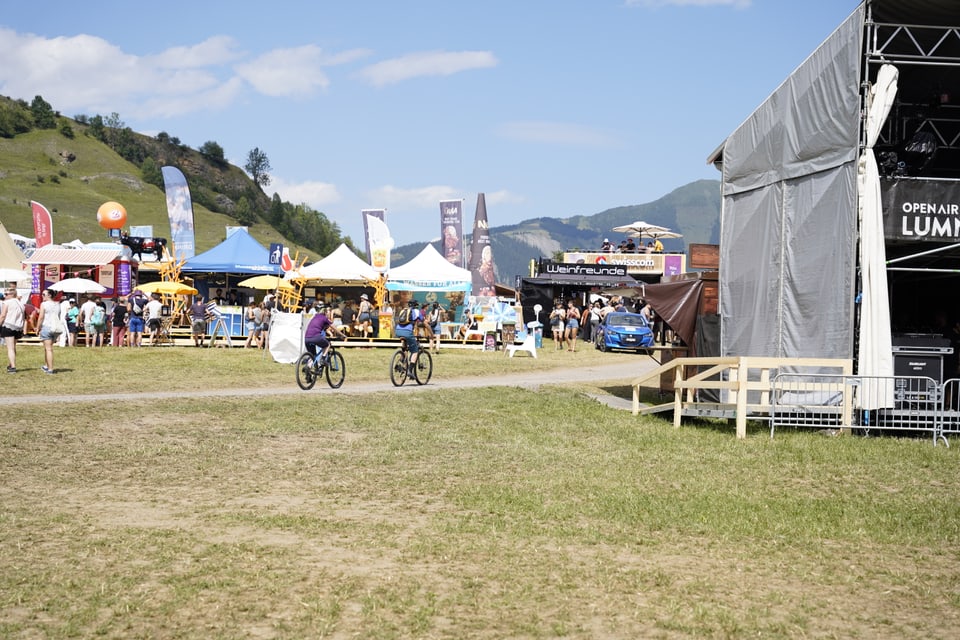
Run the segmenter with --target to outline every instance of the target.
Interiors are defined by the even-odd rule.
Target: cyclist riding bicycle
[[[405,314],[401,312],[398,316],[397,324],[395,327],[395,333],[397,337],[402,338],[405,343],[410,354],[409,365],[409,374],[413,376],[419,354],[419,344],[414,331],[417,323],[423,318],[415,299],[408,300],[409,313]]]
[[[341,339],[345,339],[345,335],[335,326],[327,315],[327,306],[323,303],[317,303],[316,308],[316,312],[312,317],[307,327],[304,338],[305,348],[315,359],[318,347],[322,348],[322,356],[325,359],[329,350],[330,344],[327,334],[330,329]]]

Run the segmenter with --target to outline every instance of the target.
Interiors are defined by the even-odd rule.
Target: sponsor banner
[[[630,275],[674,275],[686,273],[686,254],[674,254],[638,253],[632,254],[589,252],[566,252],[564,256],[564,263],[608,265],[624,266]]]
[[[475,296],[482,297],[491,297],[496,295],[495,288],[495,268],[490,237],[484,193],[478,193],[475,217],[472,235],[469,268],[472,274],[472,290]]]
[[[32,200],[31,205],[35,234],[36,248],[40,248],[52,244],[53,240],[52,217],[49,211],[41,204]]]
[[[628,277],[628,272],[627,267],[623,265],[619,265],[603,263],[558,263],[546,260],[541,260],[540,265],[540,274],[574,275],[578,275],[586,277],[601,276]]]
[[[911,180],[881,180],[881,199],[883,206],[885,239],[926,242],[960,242],[960,183],[955,181]]]
[[[368,260],[372,260],[370,237],[370,231],[368,223],[368,216],[381,221],[381,222],[385,221],[385,209],[361,209],[361,215],[363,223],[363,231],[365,242],[366,253]]]
[[[390,267],[390,256],[394,243],[387,225],[381,218],[368,213],[364,217],[367,242],[371,266],[379,273],[386,273]]]
[[[190,194],[186,179],[180,170],[174,167],[166,166],[161,168],[165,186],[166,198],[174,254],[179,259],[188,259],[195,256],[194,219]]]
[[[462,212],[462,200],[445,200],[439,202],[440,208],[441,240],[442,244],[441,253],[450,263],[462,268],[466,268],[464,264]]]

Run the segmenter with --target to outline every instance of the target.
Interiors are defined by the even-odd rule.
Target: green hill
[[[120,202],[128,212],[128,225],[152,225],[157,236],[168,237],[169,229],[165,196],[159,170],[160,166],[175,166],[185,174],[193,202],[197,254],[211,248],[224,240],[226,226],[248,226],[252,235],[264,245],[282,241],[292,252],[316,261],[344,241],[352,245],[350,238],[341,238],[338,228],[319,212],[271,199],[243,170],[222,160],[182,145],[165,133],[154,138],[137,134],[122,126],[94,128],[89,119],[82,122],[57,115],[54,128],[40,128],[32,118],[30,108],[21,102],[0,97],[0,219],[11,233],[34,237],[30,200],[40,202],[52,212],[54,242],[61,243],[78,239],[84,242],[105,241],[108,233],[96,223],[96,210],[106,201]]]

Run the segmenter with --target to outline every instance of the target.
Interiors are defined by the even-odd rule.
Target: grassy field
[[[814,432],[782,432],[772,441],[760,425],[738,442],[727,424],[703,422],[675,429],[666,421],[611,409],[584,395],[586,389],[611,386],[596,380],[576,386],[380,392],[350,396],[326,389],[283,396],[177,399],[161,402],[50,402],[7,407],[0,427],[0,636],[7,638],[798,638],[953,638],[960,623],[960,511],[957,448],[933,447],[928,439],[825,437]],[[20,373],[3,378],[5,395],[294,386],[292,369],[254,351],[175,348],[116,350],[57,349],[57,376],[41,375],[39,348],[22,347]],[[449,350],[436,358],[436,376],[494,376],[506,366],[502,354]],[[632,355],[550,352],[549,344],[538,359],[510,359],[511,370],[578,366]],[[388,350],[350,349],[347,383],[385,379]]]

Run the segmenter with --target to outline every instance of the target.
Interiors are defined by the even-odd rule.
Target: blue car
[[[641,314],[622,312],[610,312],[598,325],[594,341],[596,348],[605,351],[613,349],[632,350],[638,351],[654,345],[654,335],[645,317]]]

